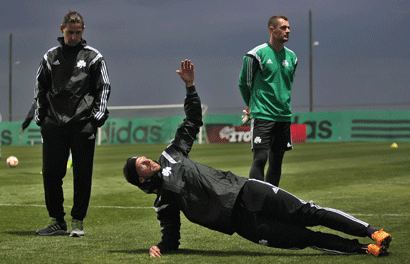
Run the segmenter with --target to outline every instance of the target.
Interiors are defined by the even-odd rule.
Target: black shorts
[[[282,149],[286,151],[293,149],[293,146],[291,136],[291,122],[278,122],[261,119],[251,119],[251,133],[252,137],[251,148],[266,149],[270,149],[275,150]]]

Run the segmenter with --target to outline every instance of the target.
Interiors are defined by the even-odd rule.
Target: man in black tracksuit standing
[[[40,235],[61,235],[67,233],[67,226],[64,218],[65,214],[63,204],[64,198],[63,194],[62,181],[66,173],[66,164],[71,150],[73,162],[74,192],[74,202],[71,212],[72,220],[70,236],[84,236],[83,221],[87,214],[90,198],[96,134],[98,127],[102,126],[108,117],[107,103],[110,93],[110,83],[104,58],[99,51],[87,45],[82,36],[85,27],[83,18],[79,13],[70,11],[64,18],[60,27],[63,37],[58,38],[60,45],[48,50],[41,61],[36,78],[35,98],[36,104],[34,119],[41,128],[41,132],[43,143],[43,178],[46,206],[52,221],[47,227],[36,231]]]
[[[162,153],[157,162],[142,156],[138,156],[127,159],[123,169],[125,179],[145,192],[157,194],[155,207],[162,231],[162,242],[151,247],[149,253],[151,257],[161,257],[164,252],[179,249],[180,229],[180,210],[192,222],[226,234],[237,233],[248,240],[267,246],[288,249],[301,249],[309,247],[335,254],[371,254],[377,256],[387,251],[392,236],[382,230],[373,229],[366,223],[338,210],[316,206],[313,202],[307,203],[282,189],[262,181],[237,176],[228,171],[222,171],[197,163],[188,157],[190,151],[202,124],[202,114],[201,103],[194,85],[194,67],[189,60],[181,61],[181,70],[177,71],[186,86],[186,96],[184,106],[186,117],[176,132],[175,138]],[[313,231],[305,227],[319,225],[325,226],[358,237],[371,237],[378,244],[362,244],[356,239],[351,240],[336,235]]]

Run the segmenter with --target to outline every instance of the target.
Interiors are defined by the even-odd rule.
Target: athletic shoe
[[[67,169],[70,169],[72,166],[72,160],[68,160],[67,165]]]
[[[58,221],[54,218],[52,218],[52,219],[49,225],[48,225],[44,228],[36,231],[37,235],[48,236],[63,235],[67,234],[67,226],[65,221],[63,222],[56,222]]]
[[[387,249],[379,245],[375,244],[369,244],[367,248],[366,253],[370,255],[375,255],[373,256],[378,257],[384,255],[386,252],[387,254]]]
[[[83,221],[73,219],[72,221],[71,228],[70,236],[73,237],[80,237],[85,235],[85,233],[83,229]]]
[[[390,234],[386,232],[382,229],[378,231],[373,233],[371,237],[372,237],[373,240],[377,242],[378,245],[383,247],[387,249],[388,247],[389,249],[389,245],[392,240],[392,238]]]

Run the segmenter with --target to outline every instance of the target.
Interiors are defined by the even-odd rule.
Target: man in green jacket
[[[260,180],[264,180],[264,168],[269,158],[269,166],[266,175],[266,181],[278,187],[280,181],[282,162],[285,151],[293,149],[290,129],[291,123],[291,90],[298,61],[294,52],[284,46],[284,43],[289,40],[290,29],[288,20],[286,16],[274,16],[269,19],[268,26],[270,37],[270,41],[258,46],[251,50],[244,56],[242,68],[239,79],[239,88],[247,108],[244,122],[251,118],[251,128],[252,138],[251,147],[253,151],[253,163],[248,177]]]

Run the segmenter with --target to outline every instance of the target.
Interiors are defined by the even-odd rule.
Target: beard
[[[154,193],[156,194],[158,193],[158,189],[161,184],[162,181],[158,175],[159,174],[154,174],[153,176],[149,178],[149,180],[145,182],[138,187],[143,191],[148,194]]]

